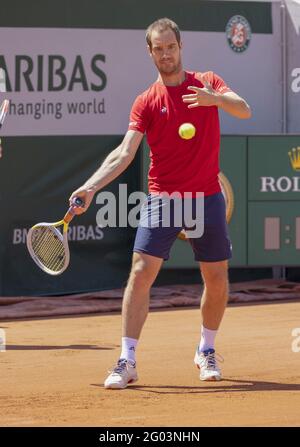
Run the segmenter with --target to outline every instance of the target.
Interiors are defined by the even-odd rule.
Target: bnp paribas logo
[[[281,176],[276,178],[271,176],[261,177],[260,176],[261,184],[260,192],[278,192],[282,193],[293,192],[300,192],[300,175],[289,176],[285,176]],[[289,159],[289,166],[293,171],[300,172],[300,146],[295,147],[288,151],[287,156]]]
[[[292,168],[296,171],[300,171],[300,146],[296,147],[298,148],[293,148],[292,150],[288,152],[289,157]]]

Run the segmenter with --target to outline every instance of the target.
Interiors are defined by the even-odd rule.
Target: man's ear
[[[150,56],[152,57],[152,50],[150,46],[148,44],[147,47],[149,55]]]

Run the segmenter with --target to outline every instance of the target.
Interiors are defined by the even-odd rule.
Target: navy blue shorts
[[[174,211],[175,207],[172,200],[168,210],[168,215],[162,213],[163,206],[161,201],[157,202],[157,195],[156,198],[156,206],[153,206],[154,196],[149,194],[146,201],[142,205],[139,225],[137,229],[133,251],[147,254],[168,260],[171,248],[179,233],[183,230],[190,230],[194,228],[190,223],[186,224],[184,217],[178,224],[178,211]],[[230,259],[232,255],[231,243],[228,232],[228,228],[226,220],[226,207],[224,198],[222,192],[204,197],[201,216],[203,227],[203,234],[199,237],[189,237],[187,240],[193,249],[195,261],[214,262]],[[199,211],[197,215],[195,209],[196,199],[184,199],[183,200],[182,210],[185,206],[185,203],[189,200],[190,206],[192,210],[192,217],[199,221]]]

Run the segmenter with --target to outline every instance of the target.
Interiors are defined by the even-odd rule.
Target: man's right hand
[[[89,207],[93,199],[96,192],[96,188],[82,186],[76,190],[72,193],[69,199],[70,206],[74,205],[74,199],[75,197],[79,197],[83,200],[84,204],[83,206],[74,206],[74,209],[75,214],[79,215],[85,212]]]

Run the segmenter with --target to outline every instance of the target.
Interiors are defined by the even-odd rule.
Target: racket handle
[[[74,205],[80,207],[84,206],[84,203],[83,199],[82,199],[79,197],[75,197],[73,200]]]
[[[79,207],[83,207],[84,205],[84,201],[79,197],[75,197],[72,201],[73,203],[71,207],[68,210],[63,219],[66,223],[68,223],[72,220],[75,215],[74,208]]]

